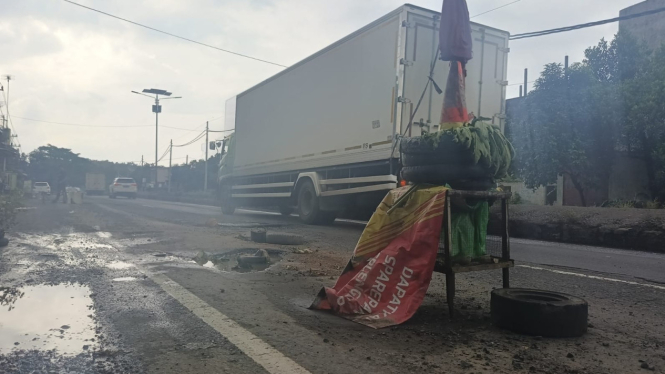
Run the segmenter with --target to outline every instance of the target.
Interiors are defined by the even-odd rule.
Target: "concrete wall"
[[[608,191],[608,199],[613,200],[617,199],[626,200],[634,200],[638,194],[650,195],[648,188],[648,180],[646,166],[643,160],[638,159],[624,153],[616,153],[615,160],[609,182]]]
[[[655,14],[628,20],[622,20],[619,24],[619,29],[623,31],[627,31],[645,43],[650,49],[654,50],[660,47],[665,40],[665,12],[661,12]],[[620,11],[620,16],[625,16],[665,7],[665,0],[647,0],[624,9]]]
[[[499,184],[502,188],[506,187],[510,187],[510,191],[515,195],[516,193],[520,195],[523,204],[546,205],[546,187],[540,187],[534,190],[525,186],[524,182],[517,182],[505,183],[503,182]]]

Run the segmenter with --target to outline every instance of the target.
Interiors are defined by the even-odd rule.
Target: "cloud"
[[[278,67],[250,60],[180,40],[126,23],[61,1],[23,0],[3,4],[3,16],[0,22],[0,74],[13,74],[16,78],[11,84],[10,112],[17,116],[51,121],[98,125],[148,125],[152,127],[120,128],[89,128],[61,126],[13,119],[25,152],[47,143],[69,148],[85,157],[126,161],[154,158],[154,116],[149,99],[129,92],[153,87],[167,89],[184,99],[164,101],[160,125],[196,129],[190,132],[161,128],[159,155],[171,138],[177,144],[195,138],[206,120],[224,115],[224,104],[227,99],[282,70]],[[111,2],[98,0],[77,0],[82,4],[199,41],[290,66],[402,5],[396,0],[352,0],[324,1],[286,0],[119,0]],[[544,29],[617,16],[620,9],[633,4],[632,0],[609,0],[599,6],[597,2],[524,0],[472,20],[514,33]],[[521,82],[523,68],[529,68],[531,80],[535,79],[543,64],[562,60],[567,53],[573,61],[580,61],[585,48],[616,32],[616,24],[601,27],[511,43],[508,77],[511,83]],[[507,3],[503,0],[469,1],[471,15]],[[174,157],[200,158],[203,153],[198,143],[175,151]],[[442,0],[421,0],[415,5],[439,10]],[[223,119],[211,123],[212,129],[222,129]],[[509,86],[509,96],[515,96],[519,86]]]

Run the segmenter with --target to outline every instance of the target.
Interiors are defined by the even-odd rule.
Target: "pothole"
[[[221,253],[212,253],[200,252],[193,260],[198,264],[205,267],[218,269],[222,271],[231,271],[243,273],[261,271],[265,270],[274,265],[282,260],[283,251],[272,249],[248,248],[241,248]]]
[[[63,355],[76,355],[95,346],[94,312],[90,295],[90,291],[87,286],[72,284],[60,284],[58,285],[38,285],[22,287],[0,287],[0,353],[7,353],[13,350],[54,350]]]

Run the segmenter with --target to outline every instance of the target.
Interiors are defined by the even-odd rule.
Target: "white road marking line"
[[[245,354],[271,374],[310,374],[310,372],[235,322],[165,275],[161,274],[154,274],[149,277],[154,281],[167,293],[227,339]]]
[[[575,276],[592,279],[621,283],[640,286],[648,287],[657,289],[661,290],[665,290],[665,286],[654,285],[652,284],[641,283],[629,281],[617,279],[583,274],[579,273],[558,270],[545,268],[537,267],[526,265],[516,265],[516,267],[520,267],[527,268],[535,270],[540,270],[547,271],[559,274],[570,275]]]

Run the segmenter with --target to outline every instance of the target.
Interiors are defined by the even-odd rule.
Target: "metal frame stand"
[[[449,190],[446,196],[446,202],[442,227],[444,250],[443,258],[438,258],[434,271],[444,273],[446,277],[446,296],[449,309],[450,318],[454,317],[455,274],[466,272],[502,269],[503,288],[510,288],[510,279],[509,268],[514,266],[514,262],[510,257],[510,251],[508,227],[508,201],[512,195],[510,192],[492,192]],[[502,249],[500,257],[493,257],[494,263],[489,263],[465,265],[457,265],[453,263],[451,255],[452,249],[451,202],[452,197],[474,198],[487,199],[501,199],[501,207],[502,223],[501,225]]]

